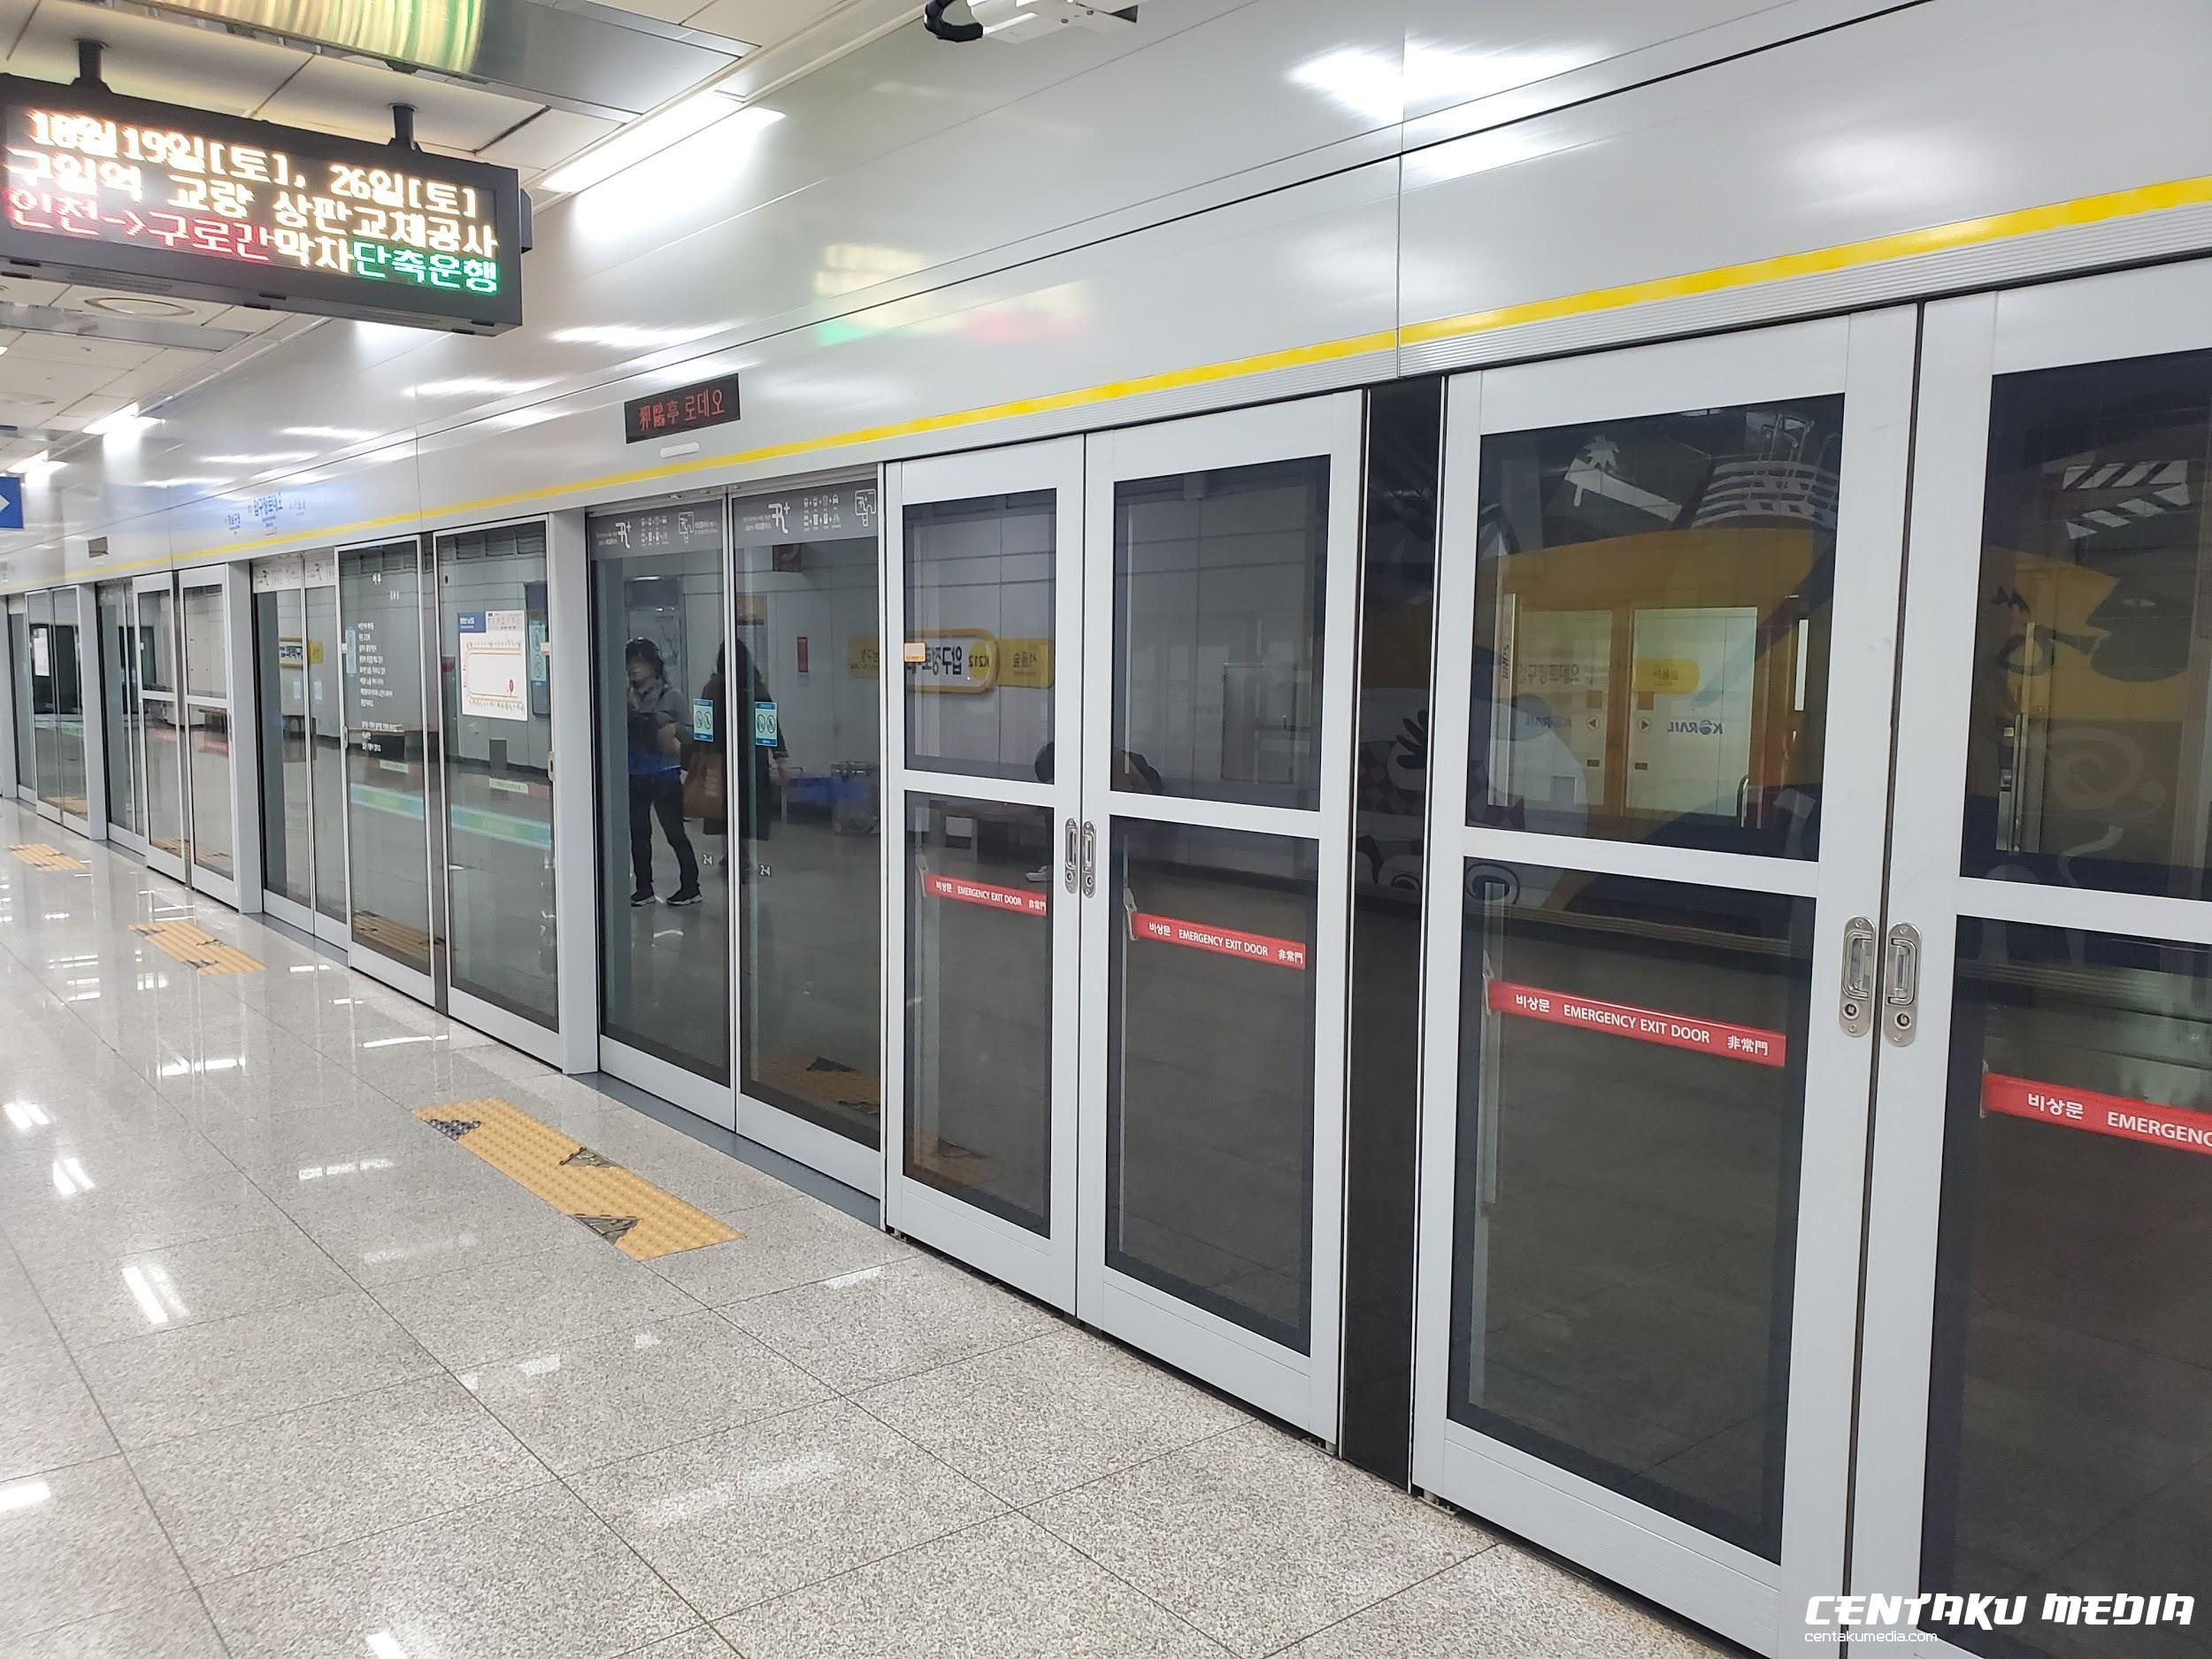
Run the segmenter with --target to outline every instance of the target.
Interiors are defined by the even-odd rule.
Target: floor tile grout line
[[[185,1563],[174,1537],[159,1511],[107,1413],[74,1356],[65,1344],[60,1344],[63,1355],[115,1449],[113,1458],[121,1464],[149,1520],[152,1523],[179,1573],[226,1656],[232,1653],[228,1643],[218,1626],[196,1581]],[[58,1332],[42,1294],[24,1268],[19,1254],[8,1246],[31,1296],[50,1328]],[[150,1599],[142,1603],[132,1602],[120,1607],[104,1609],[91,1617],[97,1617],[158,1605],[157,1601]],[[83,1621],[70,1620],[47,1629],[56,1629]]]
[[[1469,1555],[1421,1576],[1319,1626],[1267,1650],[1256,1659],[1273,1659],[1304,1643],[1360,1617],[1389,1602],[1461,1568],[1502,1545],[1503,1540],[1485,1532],[1486,1543]]]

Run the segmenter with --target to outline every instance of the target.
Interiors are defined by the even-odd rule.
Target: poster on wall
[[[461,707],[464,716],[516,721],[528,720],[526,612],[519,609],[465,611],[458,614],[458,668]]]

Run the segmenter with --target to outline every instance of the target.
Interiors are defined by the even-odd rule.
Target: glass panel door
[[[27,649],[35,749],[33,777],[42,813],[49,818],[59,818],[62,775],[59,752],[57,654],[54,633],[54,596],[50,590],[39,590],[28,595]]]
[[[881,1192],[880,682],[878,488],[872,473],[733,498],[729,506],[735,582],[731,648],[702,694],[712,708],[701,766],[726,810],[703,826],[709,843],[719,838],[737,873],[739,1131],[872,1194]]]
[[[438,537],[448,898],[448,971],[451,991],[510,1017],[549,1033],[559,1025],[556,940],[550,681],[548,677],[547,548],[542,521]],[[542,1048],[529,1031],[501,1033]]]
[[[307,730],[311,779],[313,906],[317,935],[342,944],[350,935],[346,823],[345,742],[342,710],[341,666],[342,655],[334,554],[321,552],[305,556],[303,603]]]
[[[1360,399],[1343,396],[1091,437],[1087,450],[1087,666],[1090,668],[1083,750],[1086,930],[1082,1207],[1084,1317],[1286,1419],[1328,1437],[1335,1432],[1352,675],[1361,442]]]
[[[296,557],[260,563],[253,569],[251,602],[260,779],[264,902],[273,914],[296,926],[311,926],[314,881],[307,699],[306,635],[300,561]]]
[[[343,725],[349,745],[345,757],[352,964],[429,1002],[434,995],[428,832],[428,789],[420,544],[412,538],[339,554],[342,647]]]
[[[110,834],[127,845],[142,847],[143,809],[140,797],[141,717],[133,616],[134,603],[130,583],[121,580],[101,583],[96,589],[98,672],[104,697],[107,810]]]
[[[1915,1651],[2099,1659],[2200,1652],[2212,1584],[2212,1339],[2203,1280],[2212,1213],[2212,297],[2200,264],[1947,302],[1928,308],[1914,476],[1884,1018],[1870,1221],[1854,1591],[1999,1598],[1986,1628],[1930,1605],[1918,1622],[1945,1642]]]
[[[54,803],[66,820],[81,829],[88,829],[82,675],[81,656],[84,638],[79,590],[73,586],[53,589],[52,659],[55,707],[55,750],[58,763]]]
[[[15,772],[19,796],[36,800],[36,732],[35,699],[28,595],[12,595],[6,601],[12,687]]]
[[[598,806],[603,1064],[634,1082],[731,1128],[731,881],[726,853],[727,803],[719,787],[716,682],[718,669],[726,683],[724,504],[719,495],[591,517],[587,527],[593,592],[593,672]]]
[[[143,727],[142,735],[149,866],[180,880],[185,879],[187,825],[181,716],[180,712],[173,578],[163,575],[141,579],[134,585],[136,611],[136,648]]]
[[[190,798],[193,883],[227,897],[234,895],[235,833],[234,828],[229,701],[228,572],[220,572],[215,580],[184,578],[180,602],[185,697],[182,713]]]
[[[901,828],[886,844],[886,1007],[893,1010],[885,1054],[895,1141],[885,1202],[888,1223],[1064,1310],[1076,1307],[1076,1000],[1080,769],[1081,442],[1072,439],[902,465],[891,471],[888,505],[895,584],[884,597],[891,775],[883,795]]]
[[[1889,312],[1459,377],[1450,389],[1432,749],[1424,1101],[1415,1479],[1763,1653],[1798,1649],[1809,1595],[1837,1594],[1843,1568],[1856,1280],[1886,800],[1886,755],[1914,337],[1909,312]]]

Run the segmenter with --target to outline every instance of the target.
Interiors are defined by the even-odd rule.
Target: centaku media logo
[[[1838,1642],[1933,1642],[1944,1629],[1995,1630],[2025,1624],[2032,1615],[2048,1624],[2076,1626],[2190,1625],[2193,1621],[2194,1597],[2179,1594],[2080,1595],[2048,1592],[2039,1596],[1923,1593],[1911,1595],[1825,1595],[1809,1598],[1806,1619],[1811,1640]]]

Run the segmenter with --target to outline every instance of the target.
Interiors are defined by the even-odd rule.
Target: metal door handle
[[[1081,828],[1081,891],[1087,898],[1095,892],[1095,865],[1096,835],[1094,824],[1086,821]]]
[[[1912,1041],[1916,1030],[1920,936],[1913,926],[1901,923],[1890,928],[1886,947],[1883,1028],[1885,1038],[1893,1046],[1904,1047]]]
[[[1876,932],[1872,922],[1863,917],[1854,917],[1844,929],[1841,985],[1839,1010],[1839,1024],[1847,1035],[1863,1036],[1871,1031],[1875,999]]]
[[[1071,894],[1077,891],[1078,880],[1078,821],[1071,817],[1065,820],[1064,833],[1064,885],[1066,891]]]

